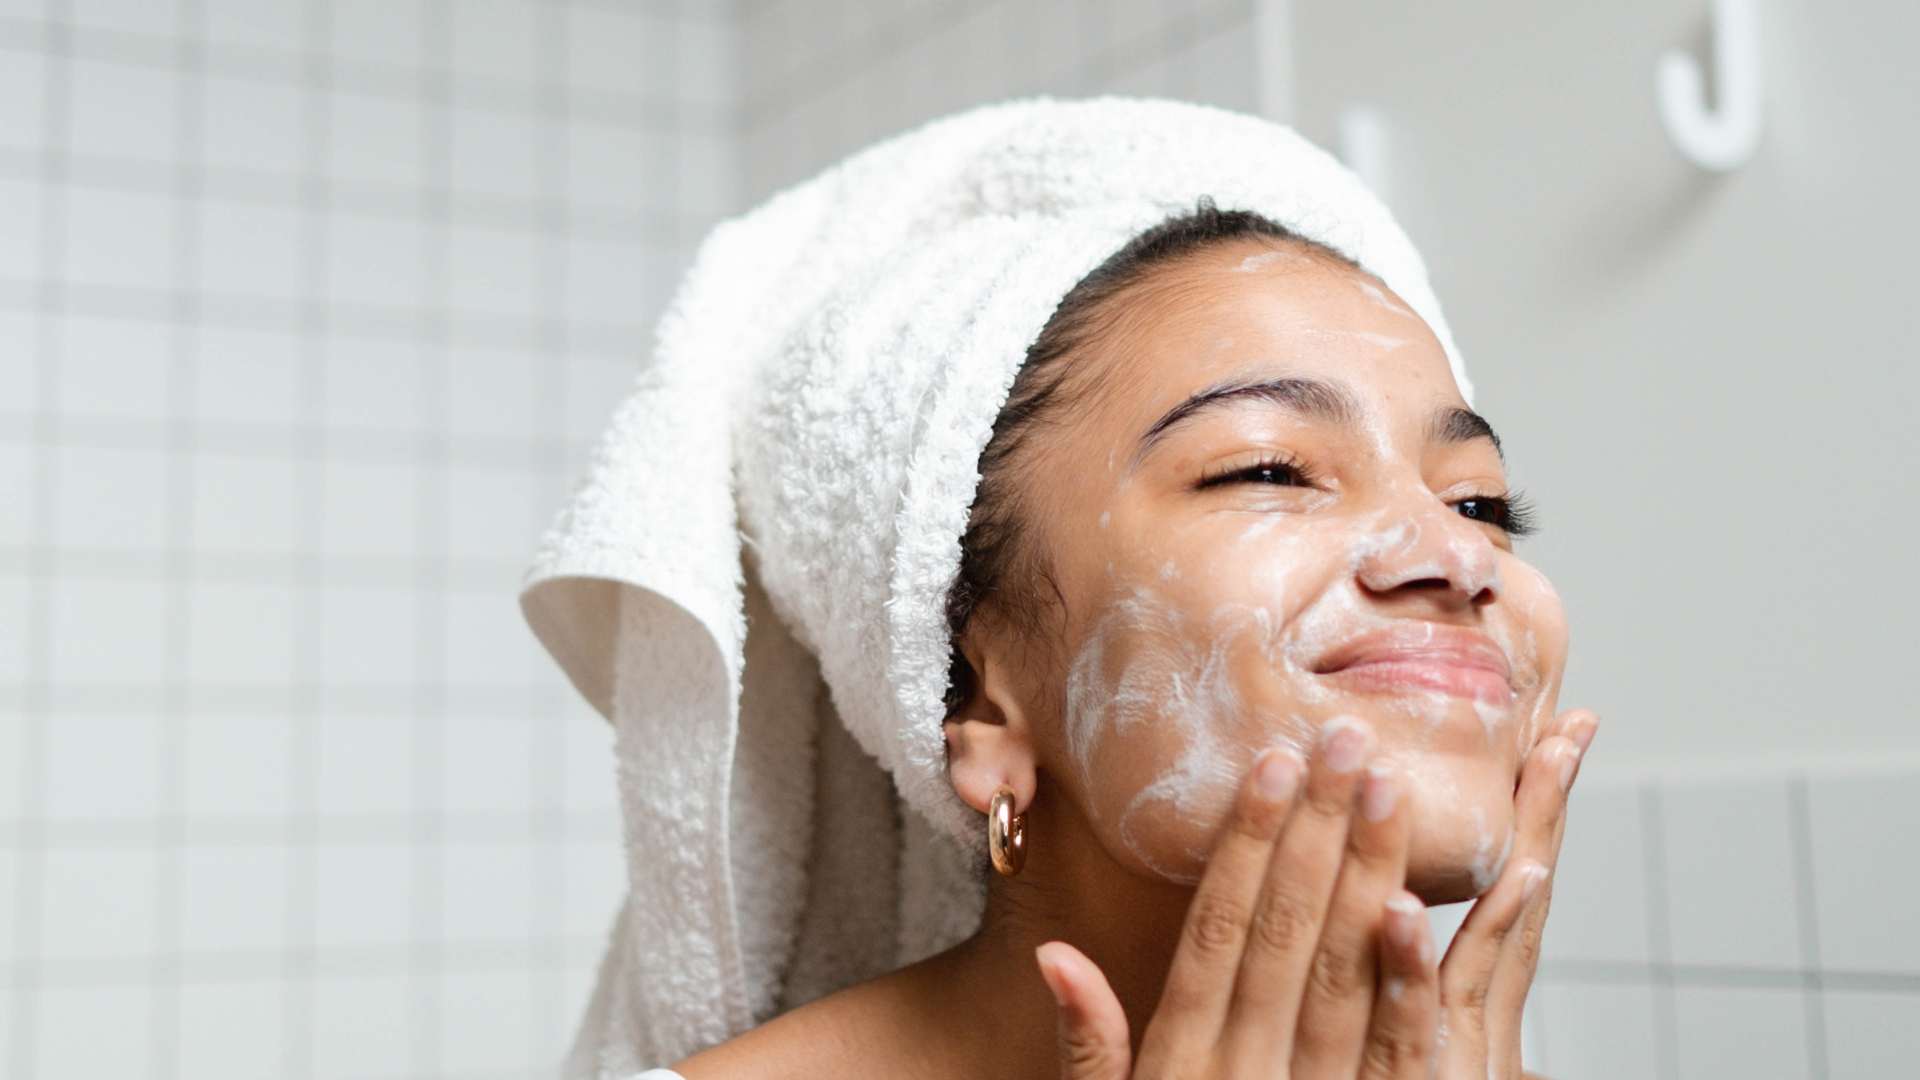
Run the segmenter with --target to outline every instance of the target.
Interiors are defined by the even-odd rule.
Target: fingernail
[[[1580,748],[1581,754],[1585,754],[1597,732],[1598,718],[1591,716],[1583,718],[1571,734],[1572,738]]]
[[[1338,774],[1350,773],[1359,767],[1365,757],[1371,737],[1369,730],[1362,722],[1342,715],[1327,722],[1321,730],[1325,761],[1328,767]]]
[[[1256,767],[1255,781],[1256,789],[1261,796],[1271,802],[1280,802],[1291,798],[1297,788],[1302,763],[1292,752],[1285,750],[1277,750],[1266,753]]]
[[[1561,750],[1559,754],[1559,785],[1563,794],[1568,792],[1574,776],[1576,765],[1580,756],[1576,750]]]
[[[1418,936],[1418,919],[1424,915],[1424,905],[1415,897],[1402,893],[1391,898],[1385,903],[1390,913],[1388,929],[1390,939],[1400,948],[1411,948]]]
[[[1361,807],[1364,818],[1370,822],[1379,822],[1385,819],[1392,813],[1398,798],[1398,786],[1391,772],[1386,766],[1378,764],[1369,768],[1362,787]]]
[[[1523,903],[1530,901],[1548,875],[1548,870],[1544,865],[1536,861],[1530,861],[1521,870],[1523,880],[1522,889],[1522,899]]]
[[[1057,1005],[1064,1005],[1063,987],[1058,983],[1059,975],[1057,967],[1047,962],[1041,947],[1037,947],[1035,951],[1036,961],[1045,982]]]

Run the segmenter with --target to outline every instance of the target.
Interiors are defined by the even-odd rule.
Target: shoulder
[[[898,1049],[925,1045],[926,1035],[919,1028],[904,985],[889,975],[842,990],[780,1015],[729,1040],[697,1054],[674,1066],[684,1080],[831,1077],[865,1074],[877,1060],[884,1061]]]
[[[835,1047],[845,1040],[841,1030],[846,1020],[827,998],[783,1014],[676,1064],[675,1068],[683,1080],[707,1080],[729,1076],[743,1080],[780,1075],[799,1077],[828,1074]]]

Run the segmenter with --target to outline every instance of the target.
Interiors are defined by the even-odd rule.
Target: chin
[[[1413,779],[1414,811],[1407,872],[1407,888],[1429,905],[1463,901],[1485,894],[1497,880],[1510,854],[1514,823],[1513,782],[1509,772],[1488,761],[1439,758],[1409,772]]]

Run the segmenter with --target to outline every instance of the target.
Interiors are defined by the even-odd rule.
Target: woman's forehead
[[[1368,274],[1322,259],[1303,256],[1259,261],[1266,252],[1230,249],[1162,271],[1171,276],[1142,289],[1116,337],[1093,363],[1106,365],[1103,424],[1143,430],[1190,396],[1229,381],[1288,377],[1316,380],[1339,388],[1366,421],[1392,427],[1398,420],[1421,421],[1437,402],[1464,404],[1443,348],[1426,323]]]

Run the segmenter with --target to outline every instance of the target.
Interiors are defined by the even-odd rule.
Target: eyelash
[[[1531,500],[1521,491],[1513,491],[1503,496],[1470,496],[1453,504],[1458,507],[1474,504],[1489,504],[1495,508],[1495,515],[1492,519],[1465,515],[1469,520],[1484,521],[1517,538],[1538,532],[1537,515]],[[1203,489],[1236,482],[1267,483],[1263,476],[1282,471],[1291,474],[1297,486],[1312,486],[1316,475],[1297,459],[1283,453],[1273,453],[1254,464],[1202,477],[1196,488]]]

